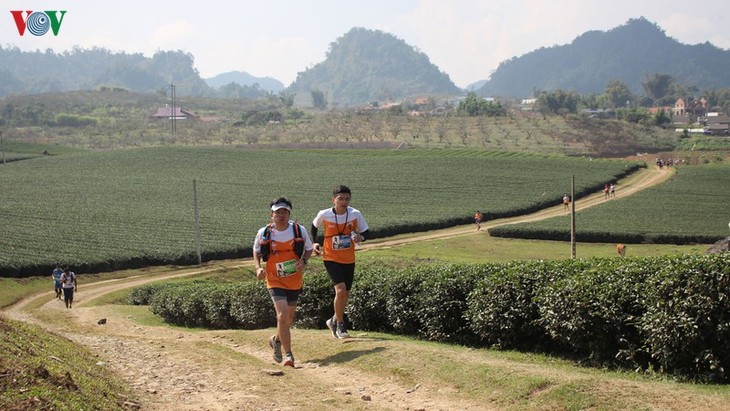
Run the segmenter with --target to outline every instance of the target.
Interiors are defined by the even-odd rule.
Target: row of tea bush
[[[357,272],[348,307],[347,317],[353,329],[402,334],[430,340],[474,346],[540,352],[563,355],[585,364],[660,373],[695,381],[727,383],[730,350],[730,255],[725,254],[645,258],[544,261],[519,261],[501,264],[441,265],[405,269],[373,268]],[[219,328],[259,329],[276,326],[273,307],[263,282],[249,281],[232,284],[218,284],[208,280],[183,283],[158,283],[132,290],[129,299],[130,304],[149,304],[152,311],[173,324]],[[332,315],[333,286],[323,270],[306,274],[295,326],[307,328],[324,328],[324,321]]]

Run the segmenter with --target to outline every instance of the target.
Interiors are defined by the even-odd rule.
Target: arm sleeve
[[[313,224],[310,231],[311,233],[311,239],[312,243],[316,242],[317,235],[318,231],[318,228]]]
[[[361,233],[359,233],[362,238],[362,241],[366,241],[370,236],[369,230],[370,229],[366,230]]]

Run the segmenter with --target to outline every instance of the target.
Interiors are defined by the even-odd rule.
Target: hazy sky
[[[331,0],[184,1],[152,0],[105,1],[101,0],[2,0],[0,8],[0,46],[18,46],[21,50],[52,49],[59,53],[76,47],[103,47],[115,52],[142,53],[149,57],[157,50],[182,50],[194,55],[196,67],[204,79],[228,71],[245,71],[257,77],[271,76],[288,85],[296,79],[297,74],[324,60],[329,45],[354,27],[386,31],[421,51],[460,88],[487,78],[501,61],[544,47],[569,43],[588,29],[605,31],[642,16],[657,24],[670,36],[685,44],[710,42],[723,49],[730,49],[730,13],[727,0],[708,0],[697,2],[682,0],[615,0],[598,2],[591,0],[369,0],[365,1]],[[10,10],[67,10],[58,35],[54,37],[51,31],[42,36],[20,35]]]

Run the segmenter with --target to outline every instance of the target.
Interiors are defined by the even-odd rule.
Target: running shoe
[[[327,320],[326,323],[327,326],[330,330],[331,331],[334,338],[339,338],[337,332],[337,323],[334,317]]]
[[[270,346],[273,350],[273,359],[279,364],[282,360],[281,342],[276,340],[276,335],[273,335],[269,340],[269,344]]]
[[[288,353],[286,353],[286,357],[283,364],[285,366],[289,366],[293,368],[295,367],[293,354],[290,352]]]
[[[350,337],[347,331],[346,326],[344,322],[337,324],[336,333],[336,337],[340,339],[348,338]]]

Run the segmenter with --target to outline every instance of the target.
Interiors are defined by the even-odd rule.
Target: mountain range
[[[230,72],[222,73],[210,78],[204,79],[207,85],[213,88],[219,88],[234,83],[243,86],[253,86],[257,84],[262,89],[270,92],[279,93],[285,89],[285,85],[280,81],[270,77],[256,77],[244,71],[232,71]]]
[[[299,73],[295,81],[286,88],[279,80],[268,77],[257,78],[243,71],[228,72],[203,80],[194,65],[194,56],[182,51],[159,51],[149,58],[137,53],[114,53],[103,48],[77,49],[60,53],[51,50],[24,52],[13,46],[0,47],[0,97],[11,94],[27,94],[110,87],[135,91],[164,93],[175,83],[177,95],[193,95],[217,97],[257,98],[272,93],[286,92],[294,95],[297,104],[311,106],[315,93],[323,96],[329,106],[349,106],[417,97],[462,95],[467,92],[455,86],[448,75],[430,62],[428,56],[389,33],[363,28],[353,28],[331,44],[324,60]],[[569,44],[543,48],[506,60],[486,79],[472,84],[466,89],[482,96],[530,97],[543,90],[563,89],[583,94],[603,92],[610,81],[617,80],[626,83],[633,93],[640,94],[645,77],[658,73],[670,75],[689,89],[701,90],[730,87],[730,52],[710,44],[685,45],[667,36],[660,27],[644,18],[637,18],[608,31],[589,31],[579,36]]]
[[[582,94],[603,93],[608,82],[618,80],[626,83],[633,93],[642,94],[641,83],[646,77],[655,73],[668,74],[674,77],[678,83],[700,90],[730,87],[730,51],[718,48],[708,42],[696,45],[685,45],[667,36],[659,26],[643,18],[637,18],[606,32],[590,31],[579,36],[570,44],[539,49],[501,63],[477,93],[483,96],[532,96],[536,90],[571,90]]]

